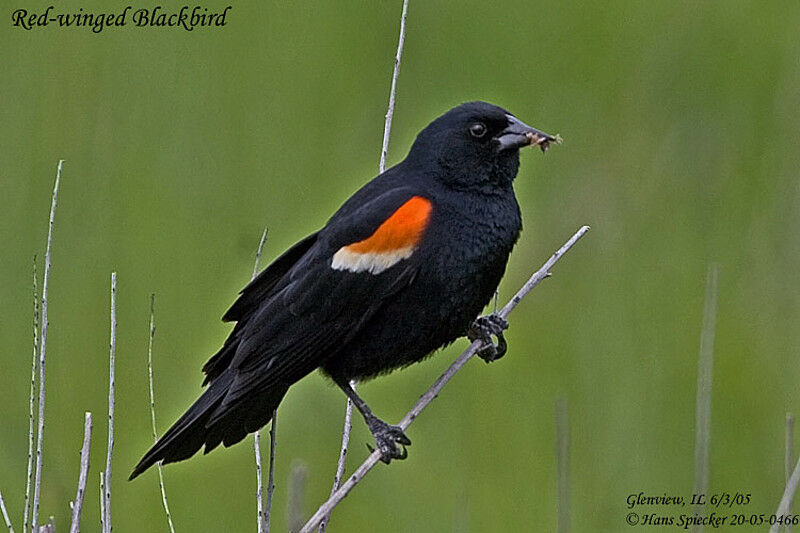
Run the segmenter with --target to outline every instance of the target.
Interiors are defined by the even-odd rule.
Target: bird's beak
[[[526,146],[539,146],[544,153],[552,142],[558,142],[557,138],[529,126],[524,123],[512,115],[507,115],[509,124],[496,138],[499,144],[499,150],[517,149]]]

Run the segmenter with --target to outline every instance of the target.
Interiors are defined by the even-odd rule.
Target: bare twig
[[[268,473],[268,481],[266,502],[264,514],[265,529],[265,533],[269,533],[271,521],[271,512],[275,486],[274,481],[274,475],[276,451],[277,442],[276,435],[277,409],[273,410],[269,433],[270,437],[270,451]]]
[[[342,440],[335,478],[331,490],[331,496],[333,496],[340,486],[344,474],[352,426],[353,402],[348,397],[346,405],[345,418],[342,436]],[[330,513],[323,518],[318,533],[324,533],[330,518]],[[356,389],[356,381],[351,379],[350,384],[351,388]]]
[[[80,456],[80,468],[78,486],[74,503],[72,506],[72,513],[70,533],[79,533],[80,529],[80,520],[83,502],[87,484],[89,465],[89,456],[92,428],[92,416],[90,412],[85,412],[84,438]]]
[[[258,533],[264,533],[268,527],[266,524],[263,507],[263,490],[262,469],[262,465],[260,447],[260,431],[256,431],[254,434],[254,451],[256,467],[257,497],[257,529]]]
[[[112,461],[114,442],[114,419],[115,397],[115,363],[116,341],[116,330],[117,326],[116,309],[117,273],[112,271],[111,278],[110,330],[109,368],[108,422],[108,434],[106,464],[104,475],[104,516],[103,533],[110,533],[112,529],[111,522],[111,511],[110,507],[111,493]]]
[[[568,533],[570,529],[570,498],[569,457],[570,439],[569,422],[567,402],[565,398],[561,397],[556,400],[555,409],[556,439],[557,500],[557,514],[558,518],[557,533]]]
[[[718,272],[716,266],[712,266],[708,269],[706,288],[705,302],[698,363],[696,407],[696,433],[694,494],[707,494],[709,478],[709,468],[711,429],[711,398],[714,342],[716,323],[718,288]],[[704,531],[704,526],[700,524],[695,524],[692,531],[699,532]],[[704,505],[697,505],[697,512],[702,512]]]
[[[10,533],[14,533],[14,529],[7,511],[4,500],[3,501],[2,493],[0,493],[0,511],[4,519],[6,525]]]
[[[100,513],[101,531],[104,532],[105,530],[105,499],[104,476],[104,472],[100,471]]]
[[[28,532],[28,526],[31,503],[30,499],[33,471],[33,455],[35,420],[35,397],[36,375],[38,359],[39,303],[37,279],[36,257],[34,254],[33,263],[33,340],[31,371],[31,379],[29,395],[29,422],[28,445],[28,455],[26,477],[26,484],[23,517],[23,533]]]
[[[472,342],[469,346],[434,383],[420,398],[398,425],[402,430],[406,430],[414,420],[437,396],[450,379],[480,350],[485,347],[484,341],[479,339]],[[324,517],[329,514],[333,509],[378,462],[381,454],[379,450],[375,450],[333,495],[326,502],[321,505],[300,531],[300,533],[310,533],[318,527]],[[589,230],[589,226],[583,226],[556,252],[550,257],[540,269],[533,274],[523,286],[498,313],[501,317],[506,318],[529,292],[543,280],[550,275],[550,270],[561,257]]]
[[[42,290],[41,311],[41,328],[39,358],[39,387],[38,410],[38,425],[34,490],[32,523],[34,528],[38,525],[43,463],[43,445],[45,398],[45,375],[46,347],[48,328],[47,299],[51,262],[52,241],[55,213],[57,205],[57,198],[63,163],[61,159],[58,164],[56,177],[52,196],[48,230],[48,234]]]
[[[260,431],[256,431],[254,435],[254,451],[256,467],[257,485],[257,531],[260,533],[268,533],[270,527],[269,514],[269,509],[265,515],[263,503],[263,492],[262,463],[260,445]],[[265,228],[257,249],[251,281],[255,279],[258,273],[260,261],[269,230]],[[274,475],[273,462],[274,464],[274,448],[271,444],[270,463],[270,476]],[[268,506],[271,505],[271,497],[272,477],[270,477],[268,488]],[[274,420],[275,412],[273,412],[273,421],[271,425],[270,434],[273,442]]]
[[[792,471],[792,466],[794,462],[793,454],[794,446],[793,442],[794,428],[794,417],[791,413],[787,413],[786,416],[785,443],[785,470],[786,482],[788,484]],[[791,533],[792,529],[791,524],[786,523],[783,530],[787,533]],[[791,515],[791,498],[785,514]]]
[[[49,519],[48,523],[40,527],[36,533],[55,533],[55,527],[54,518],[52,515]]]
[[[150,409],[152,428],[152,432],[154,443],[158,440],[155,415],[154,396],[154,385],[152,356],[155,331],[154,310],[155,294],[151,294],[150,301],[150,320],[148,350],[148,367],[149,387]],[[157,466],[162,503],[167,517],[170,532],[174,533],[174,526],[168,504],[164,482],[162,462],[158,462]]]
[[[257,250],[254,263],[254,267],[251,282],[258,274],[261,258],[263,253],[263,249],[265,245],[268,235],[268,228],[265,228],[262,234]]]
[[[401,17],[400,31],[397,50],[394,62],[394,67],[387,112],[385,118],[384,133],[379,167],[380,173],[384,172],[386,165],[386,158],[388,151],[389,141],[395,105],[396,89],[406,33],[406,20],[407,16],[408,0],[404,0]]]
[[[789,514],[789,510],[796,491],[800,482],[800,460],[798,460],[790,477],[787,483],[781,500],[775,514],[776,517],[784,517]],[[781,524],[777,521],[770,529],[770,533],[778,533]]]

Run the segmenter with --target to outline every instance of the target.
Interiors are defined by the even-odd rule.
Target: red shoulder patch
[[[414,196],[397,209],[385,222],[381,224],[371,236],[361,241],[345,246],[349,251],[357,253],[375,253],[386,252],[404,248],[413,247],[417,244],[428,223],[432,206],[429,200],[420,196]]]
[[[374,274],[379,273],[412,254],[429,222],[432,204],[429,200],[421,196],[414,196],[402,205],[367,238],[341,248],[333,255],[331,267],[338,270],[348,270],[354,272],[367,271]]]

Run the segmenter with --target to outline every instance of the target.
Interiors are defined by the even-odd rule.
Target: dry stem
[[[715,265],[708,268],[705,301],[700,347],[698,358],[698,367],[696,401],[696,433],[694,494],[707,494],[709,479],[711,404],[713,358],[717,306],[718,284],[718,273]],[[704,531],[704,525],[693,525],[692,529],[695,533]],[[696,511],[702,512],[704,505],[698,505]]]
[[[158,441],[156,421],[155,416],[154,393],[153,365],[152,361],[153,345],[155,333],[154,308],[155,294],[151,294],[150,303],[150,320],[148,350],[148,367],[149,387],[150,409],[152,428],[152,432],[154,443]],[[170,532],[175,533],[174,526],[168,504],[164,482],[162,462],[157,462],[157,468],[159,480],[159,485],[162,498],[162,502],[166,515]]]
[[[112,271],[111,278],[110,332],[109,365],[109,384],[108,407],[108,435],[106,464],[104,475],[103,511],[104,515],[103,526],[103,533],[111,533],[111,514],[110,510],[111,490],[112,461],[114,442],[114,420],[115,398],[115,363],[116,341],[116,330],[117,326],[116,309],[117,273]]]
[[[0,493],[0,511],[4,519],[6,525],[10,533],[14,533],[14,529],[12,525],[11,521],[6,508],[5,503],[2,497],[2,493]]]
[[[72,513],[70,533],[79,533],[80,529],[80,520],[83,502],[87,484],[89,465],[89,456],[92,428],[92,416],[90,412],[85,412],[84,438],[80,456],[80,469],[78,485],[75,501],[72,506]]]
[[[790,413],[786,413],[785,440],[785,469],[786,483],[788,483],[791,477],[792,471],[792,465],[794,462],[793,454],[794,446],[793,442],[794,428],[794,416]],[[791,524],[785,524],[784,529],[785,533],[791,533],[792,529]],[[791,507],[792,502],[790,499],[786,512],[787,516],[792,514]]]
[[[352,426],[353,402],[348,397],[346,407],[345,418],[342,436],[342,440],[339,457],[337,464],[337,469],[331,491],[331,496],[333,496],[340,486],[344,473],[346,465],[346,458],[348,450]],[[321,522],[319,532],[324,533],[330,519],[330,515],[326,515]],[[355,390],[357,381],[351,379],[350,386]]]
[[[45,373],[46,347],[48,328],[47,299],[51,262],[52,241],[55,213],[57,205],[57,198],[63,163],[61,159],[58,164],[56,178],[52,196],[48,230],[48,234],[42,290],[41,311],[41,330],[39,356],[39,387],[38,410],[38,427],[36,457],[36,470],[34,486],[33,513],[32,520],[33,528],[37,528],[39,513],[43,463],[43,445],[45,398]]]
[[[382,173],[385,169],[390,135],[395,105],[396,89],[406,32],[406,20],[407,16],[408,0],[404,0],[402,12],[401,16],[400,31],[397,50],[394,62],[394,67],[388,107],[385,119],[384,132],[381,155],[379,166],[379,171]]]
[[[263,500],[263,490],[262,467],[260,444],[260,431],[256,431],[254,435],[254,451],[256,467],[257,495],[257,531],[260,533],[268,533],[270,528],[269,510],[268,508],[265,514]],[[259,243],[255,259],[253,273],[251,277],[251,281],[255,279],[258,273],[260,261],[269,230],[265,229]],[[271,506],[272,495],[271,493],[274,457],[274,446],[271,445],[270,462],[270,476],[268,490],[268,507]],[[275,413],[274,411],[270,433],[273,442],[274,419]]]
[[[26,484],[23,517],[23,533],[28,531],[29,518],[31,502],[30,500],[31,492],[33,469],[33,452],[35,420],[35,402],[36,376],[38,357],[39,304],[37,280],[36,257],[34,254],[33,263],[33,340],[31,371],[31,378],[29,396],[29,421],[28,444],[28,455],[26,475]]]
[[[788,515],[791,504],[800,482],[800,461],[799,459],[787,483],[781,500],[775,514],[776,517],[782,517]],[[769,530],[770,533],[778,533],[781,524],[777,521]]]

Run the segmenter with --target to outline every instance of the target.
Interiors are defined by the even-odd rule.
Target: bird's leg
[[[402,460],[408,456],[405,446],[412,444],[410,440],[399,426],[390,425],[374,415],[364,400],[352,388],[347,380],[334,377],[334,381],[347,395],[363,416],[366,423],[372,434],[381,453],[381,460],[388,465],[392,459]],[[402,453],[398,448],[397,443],[403,446]]]
[[[497,360],[504,356],[507,350],[507,344],[504,337],[503,331],[508,328],[508,322],[498,314],[494,313],[489,315],[479,317],[472,323],[467,333],[467,336],[471,342],[479,339],[484,340],[486,346],[476,354],[487,363]],[[492,336],[497,337],[497,345],[492,342]]]

